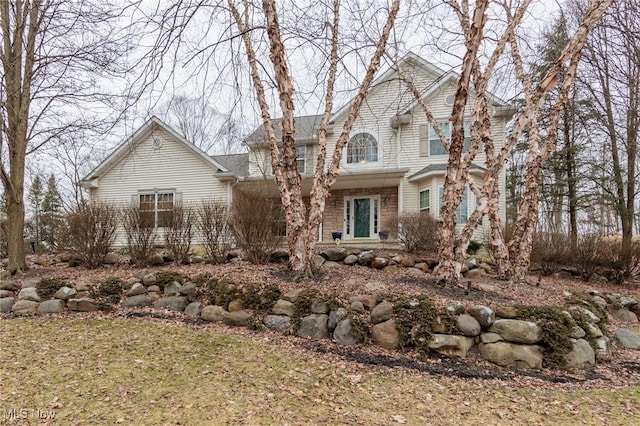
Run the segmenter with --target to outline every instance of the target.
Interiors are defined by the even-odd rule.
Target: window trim
[[[448,152],[435,154],[432,153],[431,144],[432,141],[442,144],[442,142],[433,129],[432,125],[430,123],[420,126],[426,126],[425,134],[420,134],[420,156],[435,157],[444,157],[448,155]],[[467,152],[471,144],[471,119],[464,119],[463,127],[464,131],[463,153]],[[450,122],[446,120],[438,120],[438,125],[447,124],[447,130],[445,133],[450,142],[452,126]],[[425,149],[422,148],[423,138],[426,145]],[[434,138],[431,138],[433,130],[434,134]]]
[[[431,190],[432,189],[429,188],[419,191],[418,203],[419,211],[421,212],[425,212],[430,213],[431,195]],[[423,207],[422,202],[423,201],[422,194],[424,193],[428,194],[426,196],[427,203],[426,207]]]
[[[382,162],[382,149],[379,137],[377,133],[371,130],[367,129],[359,129],[359,130],[351,132],[348,142],[345,145],[343,152],[342,165],[349,168],[355,168],[378,167]],[[369,161],[349,162],[349,145],[352,139],[361,134],[367,134],[371,136],[375,142],[376,152],[376,161]]]
[[[153,212],[153,218],[154,216],[153,224],[154,228],[166,228],[166,226],[159,226],[159,213],[174,211],[180,197],[178,192],[174,189],[160,189],[156,190],[140,191],[135,195],[136,199],[136,204],[143,212]],[[172,205],[171,209],[159,209],[160,202],[159,197],[170,194]],[[153,210],[142,210],[142,196],[153,196]]]

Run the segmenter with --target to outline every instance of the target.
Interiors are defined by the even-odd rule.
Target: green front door
[[[353,201],[354,227],[354,238],[369,238],[371,230],[371,198],[355,198]]]

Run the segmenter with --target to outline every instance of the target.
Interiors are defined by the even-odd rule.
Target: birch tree
[[[130,48],[128,28],[119,20],[126,9],[119,5],[110,5],[101,1],[70,2],[62,0],[5,0],[0,2],[0,27],[2,40],[0,47],[0,159],[0,178],[7,198],[9,271],[12,275],[25,269],[23,234],[25,209],[24,199],[25,164],[27,156],[59,137],[81,128],[100,131],[114,122],[102,119],[117,110],[125,110],[118,102],[121,98],[115,79],[128,71],[122,67],[122,62]],[[112,78],[109,88],[100,84],[102,77]]]
[[[281,30],[280,19],[275,0],[263,0],[261,9],[256,11],[248,1],[243,1],[239,9],[233,0],[229,0],[228,4],[242,39],[264,127],[270,147],[272,165],[282,204],[286,214],[288,244],[290,252],[289,266],[303,276],[312,275],[312,263],[317,235],[331,187],[339,175],[342,153],[361,106],[379,67],[399,9],[399,0],[393,0],[388,10],[388,14],[366,71],[356,95],[351,102],[345,122],[340,132],[333,153],[328,153],[327,142],[327,132],[332,113],[339,58],[341,0],[335,0],[328,7],[333,19],[325,24],[329,33],[330,49],[327,59],[328,65],[322,117],[318,132],[318,153],[308,209],[304,202],[300,176],[296,162],[295,116],[294,87]],[[282,117],[280,121],[282,140],[277,140],[274,119],[266,96],[265,83],[257,58],[256,48],[250,36],[251,31],[258,30],[252,25],[249,16],[257,12],[264,16],[263,23],[268,41],[269,57],[273,71],[272,82],[276,87],[279,98],[279,106]]]

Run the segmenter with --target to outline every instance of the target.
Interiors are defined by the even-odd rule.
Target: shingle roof
[[[247,176],[249,172],[249,153],[240,153],[242,154],[213,155],[212,158],[218,162],[230,171],[236,176],[241,177]]]
[[[424,175],[436,172],[445,172],[447,168],[447,163],[440,163],[438,164],[431,164],[427,166],[408,177],[409,181],[410,180],[418,177]],[[486,171],[486,169],[473,163],[472,163],[469,170],[480,171]]]
[[[295,124],[296,138],[298,141],[313,140],[317,139],[316,129],[320,124],[322,117],[321,115],[310,115],[304,116],[295,117]],[[263,123],[258,128],[249,135],[245,140],[248,146],[253,146],[265,143],[267,138]],[[274,119],[273,121],[276,134],[276,139],[280,142],[282,136],[279,124],[281,119]]]

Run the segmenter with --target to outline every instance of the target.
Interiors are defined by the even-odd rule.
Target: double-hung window
[[[419,206],[420,212],[429,213],[430,213],[430,191],[428,190],[423,190],[425,191],[420,191],[419,196]]]
[[[176,194],[172,192],[154,192],[152,193],[140,193],[137,197],[137,202],[140,209],[141,216],[141,220],[144,226],[153,227],[167,227],[174,209],[174,202],[176,199]]]
[[[446,150],[442,141],[434,129],[431,125],[420,125],[420,156],[432,156],[447,155],[448,151]],[[471,124],[470,120],[464,120],[464,137],[463,152],[468,151],[471,143],[471,139],[470,128]],[[451,123],[447,121],[438,122],[440,129],[449,142],[451,138]]]

